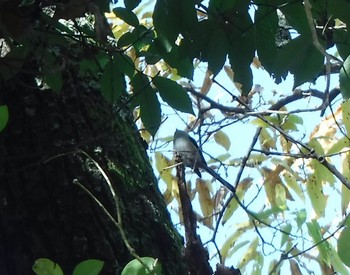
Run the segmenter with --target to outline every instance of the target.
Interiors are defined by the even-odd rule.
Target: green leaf
[[[84,75],[86,73],[91,72],[89,73],[94,73],[98,71],[99,69],[99,67],[96,61],[91,59],[82,59],[79,64],[80,72],[80,73]]]
[[[148,78],[144,74],[138,73],[132,78],[131,84],[134,89],[135,100],[131,103],[136,106],[139,105],[140,107],[140,113],[141,119],[145,127],[149,133],[153,136],[155,135],[160,125],[161,119],[161,111],[160,104],[157,97],[156,93],[150,85]]]
[[[9,113],[7,105],[0,105],[0,132],[2,132],[5,128],[7,125],[9,117]]]
[[[120,53],[115,55],[114,56],[115,62],[118,66],[119,71],[128,76],[129,76],[131,79],[135,72],[135,69],[134,64],[130,57],[124,54]]]
[[[226,36],[225,32],[221,29],[217,29],[211,34],[207,50],[207,57],[209,70],[213,71],[214,76],[218,74],[222,68],[225,63],[227,54],[227,43]]]
[[[344,30],[340,29],[334,29],[334,41],[336,45],[338,52],[342,59],[345,60],[350,54],[350,35],[349,31]]]
[[[286,5],[281,5],[280,10],[285,16],[286,19],[288,23],[289,24],[300,34],[311,37],[311,32],[307,19],[304,6],[301,2],[295,2],[293,3],[289,3]]]
[[[155,64],[163,58],[156,52],[153,52],[154,46],[153,48],[152,45],[152,43],[147,51],[140,51],[137,55],[137,57],[141,57],[141,56],[145,57],[145,60],[148,65],[153,65]],[[152,48],[151,50],[151,46]]]
[[[141,0],[124,0],[124,4],[127,9],[131,10],[135,8],[140,4]]]
[[[336,251],[334,247],[330,246],[329,247],[330,251],[329,253],[331,260],[331,264],[334,269],[336,273],[336,274],[349,275],[349,272],[344,263],[341,259],[338,252]]]
[[[194,71],[193,65],[191,61],[187,56],[182,54],[180,51],[178,46],[174,46],[169,53],[164,54],[164,60],[172,67],[177,69],[177,73],[181,76],[191,79],[193,79],[193,75]]]
[[[322,69],[323,62],[324,58],[322,54],[316,49],[312,42],[312,39],[310,35],[301,35],[294,39],[287,44],[277,52],[277,55],[273,73],[276,78],[279,78],[286,75],[289,70],[294,76],[294,88],[308,81],[312,81],[318,74]]]
[[[123,76],[119,70],[118,66],[115,60],[111,59],[106,65],[100,81],[101,83],[101,91],[106,100],[110,103],[114,103],[121,95],[123,90],[123,83],[124,79]]]
[[[329,245],[327,241],[320,242],[324,239],[323,238],[321,232],[321,228],[316,220],[312,220],[312,222],[308,222],[307,225],[309,235],[312,237],[314,244],[318,244],[317,248],[320,254],[320,259],[325,263],[328,265],[330,264],[329,249]]]
[[[265,6],[259,6],[255,13],[255,19],[254,19],[256,31],[255,33],[256,37],[256,41],[257,53],[260,61],[266,70],[270,72],[273,67],[277,53],[277,49],[275,40],[278,27],[278,18],[276,9],[271,7]]]
[[[148,132],[154,137],[160,125],[161,119],[161,111],[160,104],[158,100],[157,96],[154,90],[152,88],[152,91],[144,92],[144,96],[143,94],[144,99],[142,103],[140,105],[140,115],[143,123]]]
[[[266,221],[264,222],[270,223],[271,221],[270,217],[271,215],[275,216],[272,218],[275,219],[275,218],[278,214],[283,213],[283,212],[284,211],[277,207],[271,207],[273,208],[269,208],[260,212],[252,212],[256,217],[260,219]]]
[[[248,95],[252,87],[253,81],[253,77],[251,69],[251,64],[255,55],[255,35],[252,21],[247,9],[243,11],[238,11],[229,18],[231,23],[230,28],[225,28],[227,39],[229,44],[228,55],[231,67],[234,73],[234,82],[242,84],[241,90],[243,95]]]
[[[142,49],[145,45],[150,45],[154,38],[154,32],[141,25],[137,26],[132,32],[128,32],[122,35],[119,39],[117,43],[118,47],[122,47],[126,46],[133,45],[136,50],[138,51]]]
[[[137,259],[133,259],[135,260],[130,261],[124,268],[121,274],[122,275],[151,275],[144,265],[142,265]],[[162,270],[161,265],[158,260],[155,259],[150,257],[142,257],[141,259],[144,264],[150,269],[153,270],[152,275],[160,275],[162,274]]]
[[[216,0],[213,0],[209,1],[208,11],[208,15],[210,15],[214,13],[221,13],[226,11],[231,10],[234,8],[238,1],[217,0]]]
[[[61,90],[63,86],[63,82],[62,75],[61,71],[56,71],[58,72],[46,74],[44,77],[44,80],[45,82],[54,92],[59,93]]]
[[[138,53],[137,54],[138,57],[143,56],[145,57],[147,65],[148,64],[155,64],[165,56],[166,56],[168,52],[167,51],[161,44],[158,37],[156,37],[152,42],[147,49],[147,51],[141,51]]]
[[[303,225],[304,225],[305,222],[307,217],[307,213],[305,209],[302,209],[296,213],[296,217],[295,219],[299,230],[301,230]]]
[[[346,215],[350,200],[350,190],[343,184],[342,183],[341,190],[341,207],[342,213],[344,216]],[[341,171],[343,175],[346,179],[350,179],[350,155],[348,151],[343,158],[342,163],[342,171]],[[346,138],[348,139],[347,135]]]
[[[153,91],[152,87],[150,86],[150,82],[147,76],[145,75],[140,72],[136,73],[131,80],[131,85],[133,88],[133,98],[131,102],[131,107],[134,108],[140,105],[142,102],[144,98],[140,96],[143,95],[144,91]]]
[[[7,53],[4,57],[1,57],[0,68],[0,76],[3,80],[7,80],[16,75],[21,69],[26,57],[27,57],[29,50],[29,44],[26,40],[22,44],[18,45],[12,45],[11,47],[11,51]]]
[[[335,1],[327,1],[328,13],[330,16],[331,14],[333,18],[337,18],[344,22],[348,26],[350,25],[350,21],[349,14],[348,12],[350,8],[350,4],[349,1],[345,0],[337,0]]]
[[[54,262],[49,259],[45,258],[40,258],[36,260],[35,260],[34,264],[32,268],[35,274],[40,275],[63,275],[63,272],[61,268],[58,264]]]
[[[100,11],[103,12],[110,12],[110,6],[109,4],[113,1],[99,0],[94,2],[98,5]]]
[[[350,98],[350,55],[349,55],[344,62],[339,74],[339,80],[341,93],[344,99],[346,100]]]
[[[192,37],[196,31],[198,24],[197,14],[195,8],[195,1],[182,0],[172,1],[168,1],[163,0],[159,1],[156,1],[156,3],[153,14],[153,21],[155,29],[159,38],[161,38],[161,42],[168,48],[175,46],[175,41],[180,33],[187,39],[188,37]]]
[[[153,80],[154,85],[158,88],[159,93],[162,99],[172,107],[177,110],[187,113],[194,114],[192,107],[192,103],[188,95],[184,89],[177,83],[169,79],[163,77],[157,76],[153,78]]]
[[[134,47],[139,51],[145,46],[147,46],[151,44],[154,40],[155,39],[155,35],[154,31],[142,25],[141,25],[136,28],[135,29],[134,31],[138,33],[138,39],[135,44],[134,42]]]
[[[99,275],[104,265],[104,262],[100,260],[94,259],[91,259],[80,262],[74,269],[72,275]]]
[[[309,176],[306,184],[307,188],[307,192],[311,201],[312,206],[315,212],[317,217],[323,217],[325,213],[325,209],[327,204],[327,199],[323,193],[323,188],[321,178],[320,180],[317,176],[316,170],[315,173]]]
[[[119,38],[117,43],[118,47],[122,48],[122,47],[131,45],[135,43],[137,41],[139,37],[137,32],[133,31],[134,32],[128,32],[124,34]]]
[[[20,7],[24,7],[29,6],[35,3],[35,1],[33,0],[22,0],[22,3],[18,6]]]
[[[346,100],[344,100],[341,104],[342,117],[343,125],[344,125],[346,130],[347,135],[347,139],[350,134],[350,100],[348,99]]]
[[[80,72],[80,73],[84,74],[85,73],[90,73],[95,74],[99,73],[100,69],[104,67],[109,62],[110,58],[110,56],[103,52],[98,52],[97,54],[92,56],[92,57],[82,59],[79,64]]]
[[[129,9],[118,7],[119,8],[114,8],[113,11],[114,14],[121,19],[126,23],[130,25],[135,27],[139,26],[139,21],[136,15]]]
[[[167,48],[171,49],[179,33],[178,25],[173,23],[174,19],[173,10],[171,6],[173,1],[157,1],[153,13],[153,23],[161,44],[163,44]],[[168,13],[163,12],[168,10]]]
[[[350,267],[350,255],[349,251],[350,235],[350,226],[345,226],[345,227],[340,234],[340,235],[337,241],[337,248],[340,259],[344,262],[343,263],[349,267]]]

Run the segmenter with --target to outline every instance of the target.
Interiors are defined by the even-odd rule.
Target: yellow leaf
[[[312,132],[310,136],[310,139],[314,138],[323,137],[331,137],[331,139],[338,130],[338,125],[336,125],[334,119],[341,120],[341,106],[339,106],[336,110],[322,120],[315,128]]]
[[[290,272],[290,274],[296,275],[300,275],[302,274],[298,264],[297,261],[296,261],[293,259],[289,259],[290,267],[291,274]]]
[[[324,151],[323,147],[319,141],[318,139],[314,138],[312,138],[308,143],[308,145],[314,149],[316,153],[320,155],[324,155]]]
[[[327,202],[327,198],[323,193],[323,188],[321,180],[317,180],[317,179],[314,173],[308,177],[308,180],[306,184],[307,186],[307,192],[311,201],[312,206],[316,214],[316,217],[323,217],[325,213],[325,210]]]
[[[348,137],[350,134],[350,100],[348,99],[341,104],[342,112],[342,116],[343,124],[344,124]]]
[[[205,74],[200,92],[201,94],[206,95],[209,91],[211,87],[213,82],[212,81],[211,77],[213,74],[208,69]]]
[[[327,183],[331,184],[335,183],[335,177],[333,173],[331,172],[323,165],[317,160],[313,159],[312,161],[311,159],[310,166],[313,168],[316,178],[317,176],[317,180],[319,180],[323,183]]]
[[[268,274],[275,275],[279,275],[280,273],[280,263],[275,259],[271,261],[269,265],[268,270],[269,271]]]
[[[214,138],[217,144],[218,144],[225,148],[227,152],[230,148],[231,144],[231,142],[229,138],[224,132],[220,130],[214,134]]]
[[[198,222],[199,222],[205,226],[212,230],[214,230],[213,223],[213,218],[211,217],[204,217],[200,215],[194,211],[195,214]]]
[[[237,209],[239,205],[235,199],[232,199],[225,210],[222,221],[222,225],[223,225],[231,218],[233,214]],[[237,196],[241,201],[243,197],[245,192],[243,191],[245,190],[237,190],[236,193]]]
[[[223,202],[229,192],[228,189],[224,188],[219,188],[219,189],[216,193],[214,197],[214,210],[215,212],[219,212],[223,207]]]
[[[235,246],[236,241],[241,235],[243,233],[242,230],[237,230],[236,232],[227,238],[225,242],[224,242],[222,247],[220,250],[220,252],[224,263],[228,255],[229,250],[233,247]]]
[[[272,206],[275,206],[275,188],[274,188],[276,183],[275,181],[271,181],[271,177],[270,174],[272,174],[272,170],[265,167],[263,167],[263,172],[265,179],[264,183],[264,187],[266,194],[268,200]]]
[[[305,198],[305,197],[302,189],[299,184],[298,184],[296,179],[290,172],[286,171],[283,173],[283,177],[285,181],[289,188],[290,188],[299,196],[300,200],[301,198],[304,202]]]
[[[166,205],[169,205],[173,200],[174,199],[173,194],[170,189],[167,188],[165,192],[162,193],[164,194],[162,194],[165,201]]]
[[[226,154],[217,155],[219,156],[215,157],[215,159],[210,159],[207,163],[209,164],[217,162],[217,161],[224,162],[231,156],[229,153],[224,153]]]
[[[213,219],[214,201],[212,197],[211,196],[209,186],[212,183],[201,179],[197,179],[196,182],[196,188],[198,192],[199,201],[201,209],[202,212],[205,219],[207,219],[206,224],[206,225],[210,225],[209,227],[211,228],[213,223]]]
[[[286,191],[285,187],[281,184],[276,184],[275,189],[276,198],[275,199],[276,204],[281,210],[285,210],[287,209],[286,200]]]
[[[245,240],[247,241],[238,242],[234,243],[234,246],[229,248],[231,249],[229,250],[226,258],[230,258],[232,257],[234,253],[243,247],[250,243],[250,240]],[[240,230],[241,233],[244,233],[244,231]]]
[[[143,139],[144,140],[145,140],[147,144],[150,144],[152,137],[149,132],[145,130],[141,130],[140,132],[141,136]]]
[[[156,168],[161,177],[166,184],[169,189],[172,184],[172,181],[173,177],[170,171],[172,170],[167,168],[172,165],[172,161],[171,161],[167,158],[161,153],[156,151],[155,156]]]
[[[253,179],[249,177],[242,180],[237,187],[236,194],[237,196],[241,201],[248,188],[252,185]],[[229,204],[225,210],[222,221],[223,226],[229,219],[237,209],[239,205],[238,206],[238,202],[234,199],[232,199]]]
[[[237,268],[241,269],[248,264],[251,260],[255,260],[255,259],[257,255],[257,248],[259,243],[259,239],[256,237],[251,243],[250,245],[246,251],[244,255],[241,259],[237,267]]]
[[[333,144],[329,149],[327,152],[327,155],[339,153],[343,148],[348,147],[350,146],[350,142],[348,137],[346,136],[344,136],[334,143]]]
[[[171,193],[171,194],[178,202],[180,201],[178,185],[177,179],[174,177],[173,176],[171,183],[171,185],[166,187],[168,188],[166,189],[169,189]]]
[[[284,169],[282,166],[278,165],[274,170],[272,170],[266,167],[263,167],[262,171],[265,179],[264,184],[265,191],[268,199],[272,207],[272,208],[276,206],[276,190],[275,188],[277,184],[281,184],[282,182],[281,177],[280,179],[279,173],[283,171]]]
[[[269,151],[271,149],[276,149],[276,144],[275,139],[271,136],[267,130],[268,129],[262,128],[259,137],[259,139],[262,149],[265,150]]]
[[[261,63],[259,59],[257,59],[259,58],[255,56],[253,59],[252,65],[256,68],[258,69],[261,68]]]
[[[264,154],[256,154],[252,153],[249,157],[249,161],[248,159],[247,164],[249,166],[255,165],[259,165],[263,162],[267,160],[269,158]],[[230,162],[229,164],[235,164]],[[242,162],[238,162],[239,165]]]
[[[269,127],[269,124],[265,122],[265,121],[259,118],[258,118],[251,120],[251,122],[250,123],[254,125],[256,125],[263,128]],[[268,120],[267,117],[263,117],[267,120]]]
[[[225,65],[224,68],[224,70],[227,75],[232,82],[234,82],[234,73],[231,67],[232,66]]]
[[[333,126],[329,126],[329,128],[322,126],[323,134],[320,130],[317,134],[321,134],[320,135],[312,138],[312,139],[316,139],[321,145],[323,149],[323,151],[325,151],[329,150],[330,146],[331,148],[336,141],[335,136],[335,135],[338,131],[338,125],[337,128]],[[323,122],[319,123],[322,124],[322,123]]]
[[[285,137],[281,135],[280,138],[280,143],[282,148],[284,152],[289,153],[290,153],[291,147],[292,147],[292,143],[285,138]]]
[[[241,92],[242,91],[241,87],[242,89],[242,84],[238,82],[234,82],[235,87]]]

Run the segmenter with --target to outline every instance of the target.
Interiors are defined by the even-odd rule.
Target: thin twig
[[[48,162],[52,160],[66,155],[73,154],[81,154],[85,156],[92,161],[99,171],[104,179],[107,183],[109,189],[114,201],[117,212],[117,217],[118,221],[116,221],[106,208],[102,203],[102,202],[98,200],[94,194],[93,194],[84,186],[76,179],[73,180],[73,184],[75,184],[81,188],[85,193],[91,197],[107,216],[118,229],[120,233],[122,239],[130,254],[144,266],[146,270],[147,270],[152,274],[153,270],[151,269],[153,268],[148,266],[136,252],[136,250],[132,247],[127,238],[124,229],[123,229],[121,209],[120,208],[119,199],[116,194],[114,190],[111,182],[109,178],[98,162],[93,159],[89,154],[82,150],[78,150],[74,151],[71,151],[63,154],[59,154],[52,157],[44,162]]]
[[[328,107],[329,103],[329,93],[330,83],[331,67],[330,63],[331,59],[331,57],[326,51],[320,43],[318,39],[317,33],[315,28],[311,10],[312,7],[309,0],[305,0],[304,3],[304,7],[308,23],[311,31],[313,44],[318,51],[326,58],[326,87],[324,93],[324,98],[322,106],[323,108],[321,112],[321,117],[324,113],[326,108]]]

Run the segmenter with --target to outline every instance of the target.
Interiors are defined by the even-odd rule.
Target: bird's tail
[[[203,169],[211,175],[223,185],[232,192],[235,193],[236,191],[235,187],[228,182],[224,179],[217,173],[212,169],[206,165],[204,166],[206,167],[202,167]]]

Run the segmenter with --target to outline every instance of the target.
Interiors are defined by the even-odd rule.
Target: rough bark
[[[159,191],[145,151],[144,146],[127,109],[122,108],[117,114],[104,101],[97,90],[90,88],[84,80],[76,78],[74,82],[66,82],[63,92],[58,95],[49,90],[38,90],[33,76],[18,75],[10,80],[2,83],[1,87],[2,101],[9,106],[10,118],[8,126],[0,135],[0,274],[31,274],[31,268],[35,259],[42,257],[48,258],[60,264],[66,274],[70,274],[75,265],[82,260],[93,258],[105,261],[104,274],[120,274],[121,270],[132,258],[120,237],[119,232],[101,209],[83,190],[72,182],[76,179],[96,196],[117,220],[115,205],[106,183],[100,172],[90,159],[78,151],[82,150],[94,158],[108,174],[121,204],[123,224],[127,238],[140,256],[149,256],[160,259],[165,274],[186,274],[181,259],[182,241],[172,225],[164,202]]]
[[[102,274],[119,274],[125,265],[133,258],[127,249],[118,229],[102,209],[83,189],[72,182],[77,181],[91,192],[106,208],[113,217],[118,221],[115,201],[101,172],[91,158],[98,163],[111,181],[120,205],[123,226],[128,240],[138,255],[158,258],[162,265],[164,274],[186,274],[181,258],[182,240],[173,226],[149,163],[144,144],[137,131],[126,102],[121,101],[113,107],[106,103],[99,90],[99,79],[102,70],[86,73],[80,72],[81,59],[96,61],[97,53],[110,54],[103,45],[87,39],[82,32],[79,36],[62,34],[62,26],[57,21],[57,9],[64,7],[71,12],[64,12],[66,20],[87,12],[79,8],[92,8],[101,19],[103,14],[94,1],[79,1],[87,5],[71,1],[59,2],[53,19],[43,12],[43,7],[55,4],[48,1],[1,0],[0,5],[0,36],[1,40],[0,63],[0,105],[7,104],[10,115],[8,126],[0,134],[0,275],[33,274],[31,270],[36,258],[48,258],[60,265],[66,274],[71,274],[73,269],[80,261],[93,258],[106,261]],[[38,83],[43,80],[59,80],[54,73],[62,73],[63,86],[59,94]],[[103,5],[103,1],[98,1],[98,5]]]

